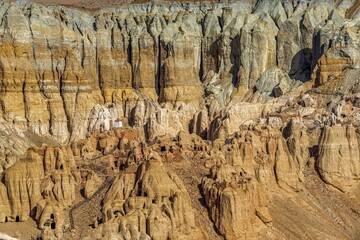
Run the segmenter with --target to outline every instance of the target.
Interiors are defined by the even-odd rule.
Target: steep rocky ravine
[[[348,0],[282,1],[246,0],[227,3],[161,2],[123,5],[95,10],[50,5],[46,6],[22,1],[0,2],[0,232],[14,235],[12,222],[18,222],[22,228],[32,227],[34,219],[44,239],[358,239],[360,220],[360,144],[360,82],[359,78],[360,14],[358,1]],[[34,231],[21,231],[21,240],[34,236]]]

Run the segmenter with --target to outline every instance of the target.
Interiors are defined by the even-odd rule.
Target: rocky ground
[[[360,105],[359,56],[360,2],[351,0],[282,1],[252,0],[225,2],[187,2],[85,1],[53,1],[67,6],[59,6],[50,1],[33,3],[22,1],[0,2],[0,231],[20,239],[41,237],[45,239],[359,239],[360,213]]]

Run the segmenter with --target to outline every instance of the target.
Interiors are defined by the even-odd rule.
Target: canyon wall
[[[20,1],[14,3],[0,2],[0,222],[26,222],[30,218],[35,219],[44,239],[82,239],[90,236],[97,239],[305,239],[356,239],[359,235],[359,227],[360,134],[360,36],[359,13],[353,0],[284,1],[246,0],[226,3],[146,3],[94,10],[57,6],[46,6]],[[113,127],[121,120],[123,128]]]
[[[260,92],[256,102],[286,93],[301,82],[308,81],[318,58],[323,54],[334,37],[317,32],[315,27],[334,21],[340,22],[344,19],[345,9],[351,6],[351,2],[322,1],[321,8],[318,2],[306,1],[246,1],[214,4],[206,3],[174,3],[131,5],[90,12],[58,6],[45,6],[23,2],[13,4],[5,2],[0,5],[0,35],[1,39],[0,64],[0,94],[1,115],[5,120],[29,129],[37,134],[51,136],[62,142],[86,136],[92,116],[91,112],[96,105],[113,106],[117,111],[114,117],[127,118],[130,124],[150,127],[154,136],[163,134],[156,131],[164,125],[173,129],[173,136],[181,130],[189,131],[189,124],[194,126],[202,123],[190,122],[206,107],[214,106],[213,115],[219,114],[219,109],[230,104],[236,107],[240,101],[248,99],[255,89]],[[162,119],[151,123],[149,117],[155,114]],[[240,123],[258,114],[256,109],[252,115],[239,120]],[[145,107],[141,100],[146,101]],[[209,123],[214,119],[208,118]]]

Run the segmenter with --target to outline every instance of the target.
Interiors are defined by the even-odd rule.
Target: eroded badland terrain
[[[85,1],[54,1],[68,6],[59,6],[47,1],[27,2],[0,2],[0,232],[19,239],[153,239],[157,240],[214,239],[360,239],[360,2],[352,0],[248,0],[228,2],[117,2]]]

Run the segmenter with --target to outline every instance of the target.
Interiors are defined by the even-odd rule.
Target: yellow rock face
[[[319,151],[318,166],[320,174],[324,181],[330,184],[344,192],[348,191],[353,187],[355,178],[356,180],[360,174],[359,152],[358,143],[355,130],[352,126],[343,127],[339,126],[331,126],[333,127],[326,126],[323,131],[319,143]]]
[[[22,1],[0,4],[0,231],[18,221],[27,226],[33,217],[44,239],[230,239],[356,239],[359,235],[359,197],[360,161],[358,141],[360,129],[359,33],[358,20],[360,13],[352,7],[351,19],[343,19],[352,1],[259,1],[245,0],[215,3],[150,3],[89,11],[59,6],[44,6]]]

